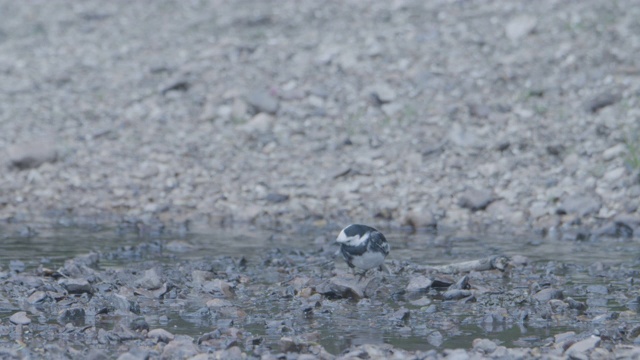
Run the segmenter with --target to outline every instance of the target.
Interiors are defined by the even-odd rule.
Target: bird
[[[347,264],[355,273],[357,268],[365,271],[360,276],[360,281],[364,277],[368,270],[377,267],[382,269],[386,256],[388,256],[390,251],[390,247],[385,237],[381,232],[374,228],[366,225],[356,224],[351,224],[341,230],[335,241],[340,244],[340,252]]]

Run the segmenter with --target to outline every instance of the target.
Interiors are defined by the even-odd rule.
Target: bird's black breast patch
[[[343,257],[349,266],[349,267],[353,268],[354,266],[352,262],[355,255],[356,256],[361,256],[367,251],[368,241],[365,242],[357,246],[351,246],[342,244],[340,249]]]

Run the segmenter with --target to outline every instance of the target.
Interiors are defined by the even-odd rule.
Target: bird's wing
[[[386,239],[383,234],[377,231],[372,231],[370,234],[370,242],[369,242],[371,249],[376,250],[374,251],[379,251],[385,254],[385,256],[389,254],[390,247]]]

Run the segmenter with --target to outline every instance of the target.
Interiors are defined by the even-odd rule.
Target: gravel
[[[103,224],[131,228],[144,235],[248,225],[271,228],[339,227],[353,221],[426,232],[452,228],[462,232],[535,233],[561,240],[639,239],[640,233],[638,202],[640,191],[638,103],[640,94],[638,21],[640,10],[633,0],[560,2],[552,0],[516,3],[493,0],[479,2],[423,1],[418,0],[337,2],[248,0],[239,5],[236,1],[190,2],[164,0],[121,3],[90,0],[79,3],[63,0],[32,3],[0,0],[0,103],[0,168],[0,221],[24,224],[24,237],[37,235],[39,226]],[[28,306],[50,305],[71,293],[84,301],[104,290],[95,288],[96,253],[67,263],[58,272],[66,279],[44,284],[38,276],[23,276],[24,264],[14,260],[1,275],[39,290],[21,294]],[[202,351],[190,339],[159,333],[151,338],[166,345],[158,350],[126,349],[119,358],[190,357]],[[146,268],[131,276],[139,293],[152,299],[175,295],[173,283],[158,268]],[[638,356],[638,348],[602,347],[590,337],[551,351],[551,356]],[[365,300],[387,290],[334,278],[315,285],[327,294]],[[474,348],[422,355],[461,358],[477,353],[498,358],[539,355],[535,350],[506,348],[479,341]],[[101,309],[73,304],[58,309],[59,333],[69,337],[81,331],[72,324]],[[202,291],[229,301],[239,289],[236,281],[212,275],[198,274]],[[540,302],[555,304],[548,311],[571,311],[570,292],[551,285],[532,296]],[[284,333],[279,346],[317,357],[333,356],[308,339]],[[410,353],[364,343],[339,356],[410,358]],[[146,337],[124,326],[118,333],[96,330],[91,338],[103,344]],[[130,294],[112,293],[110,305],[123,313],[141,309]],[[244,348],[231,342],[211,353],[220,358],[241,357]],[[12,308],[12,326],[33,326],[29,316]],[[210,307],[238,317],[242,310],[214,300]],[[0,348],[0,357],[29,357],[26,349]],[[478,293],[459,288],[451,297],[478,300]],[[70,349],[49,347],[50,355],[80,356]],[[214,334],[215,343],[240,338],[235,334]],[[415,278],[410,291],[422,289],[429,279]],[[430,335],[433,343],[441,343],[441,336]],[[588,299],[594,306],[604,298]]]
[[[478,229],[520,232],[532,230],[545,232],[577,223],[574,218],[556,212],[558,199],[599,196],[602,206],[576,211],[581,225],[595,227],[618,215],[638,216],[634,188],[638,186],[638,170],[630,159],[637,157],[637,138],[638,66],[635,55],[639,46],[635,29],[639,9],[630,0],[612,3],[538,1],[525,4],[506,4],[501,1],[459,3],[414,1],[338,3],[248,1],[241,7],[230,1],[188,3],[167,1],[111,5],[95,0],[67,6],[63,0],[34,7],[20,2],[2,1],[0,7],[7,20],[0,29],[0,98],[2,102],[0,144],[5,171],[0,179],[0,217],[6,220],[65,224],[133,222],[145,229],[214,227],[238,224],[289,227],[344,223],[354,219],[400,227]],[[456,199],[465,189],[482,189],[484,199],[468,199],[457,209]],[[486,208],[488,200],[501,200]]]

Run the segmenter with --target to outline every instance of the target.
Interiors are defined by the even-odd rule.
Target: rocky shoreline
[[[632,0],[571,2],[547,0],[533,2],[414,0],[326,2],[304,1],[140,1],[136,2],[68,1],[19,2],[0,0],[0,155],[0,219],[6,236],[33,237],[41,229],[59,226],[109,226],[137,232],[151,252],[154,236],[182,234],[228,227],[250,227],[282,231],[336,229],[353,222],[420,232],[458,231],[462,233],[534,234],[544,241],[636,242],[640,237],[640,118],[639,9]],[[48,357],[132,358],[163,357],[364,358],[570,357],[637,357],[635,322],[625,318],[637,312],[634,308],[590,314],[587,322],[607,325],[600,334],[591,327],[551,338],[545,346],[508,348],[484,338],[461,350],[412,352],[375,344],[359,345],[342,354],[330,354],[313,338],[281,333],[270,345],[253,344],[248,330],[222,324],[206,339],[174,334],[160,326],[148,327],[148,314],[133,311],[131,301],[140,296],[156,299],[157,288],[134,282],[153,268],[168,293],[212,294],[182,282],[160,263],[133,264],[122,273],[94,268],[104,253],[72,259],[60,271],[0,265],[1,297],[12,317],[0,320],[0,355],[8,357]],[[583,271],[594,284],[600,275],[614,283],[607,294],[574,289],[590,309],[599,308],[603,297],[632,304],[636,263],[626,264]],[[535,316],[585,316],[562,296],[534,306],[533,295],[564,279],[551,268],[543,276],[533,264],[515,268],[543,278],[523,296]],[[242,294],[242,276],[186,266],[178,275],[190,280],[197,271],[211,272],[211,276]],[[124,319],[110,332],[94,324],[75,326],[76,309],[92,320],[101,311]],[[302,275],[312,280],[308,287],[291,290],[326,299],[314,281],[340,275],[320,269]],[[203,303],[209,313],[230,316],[226,306]],[[395,263],[406,283],[416,274]],[[87,353],[86,344],[100,344],[105,349]],[[215,259],[234,267],[241,260]],[[622,286],[614,274],[630,281]],[[515,313],[502,317],[518,322]],[[116,280],[127,284],[113,289]]]

